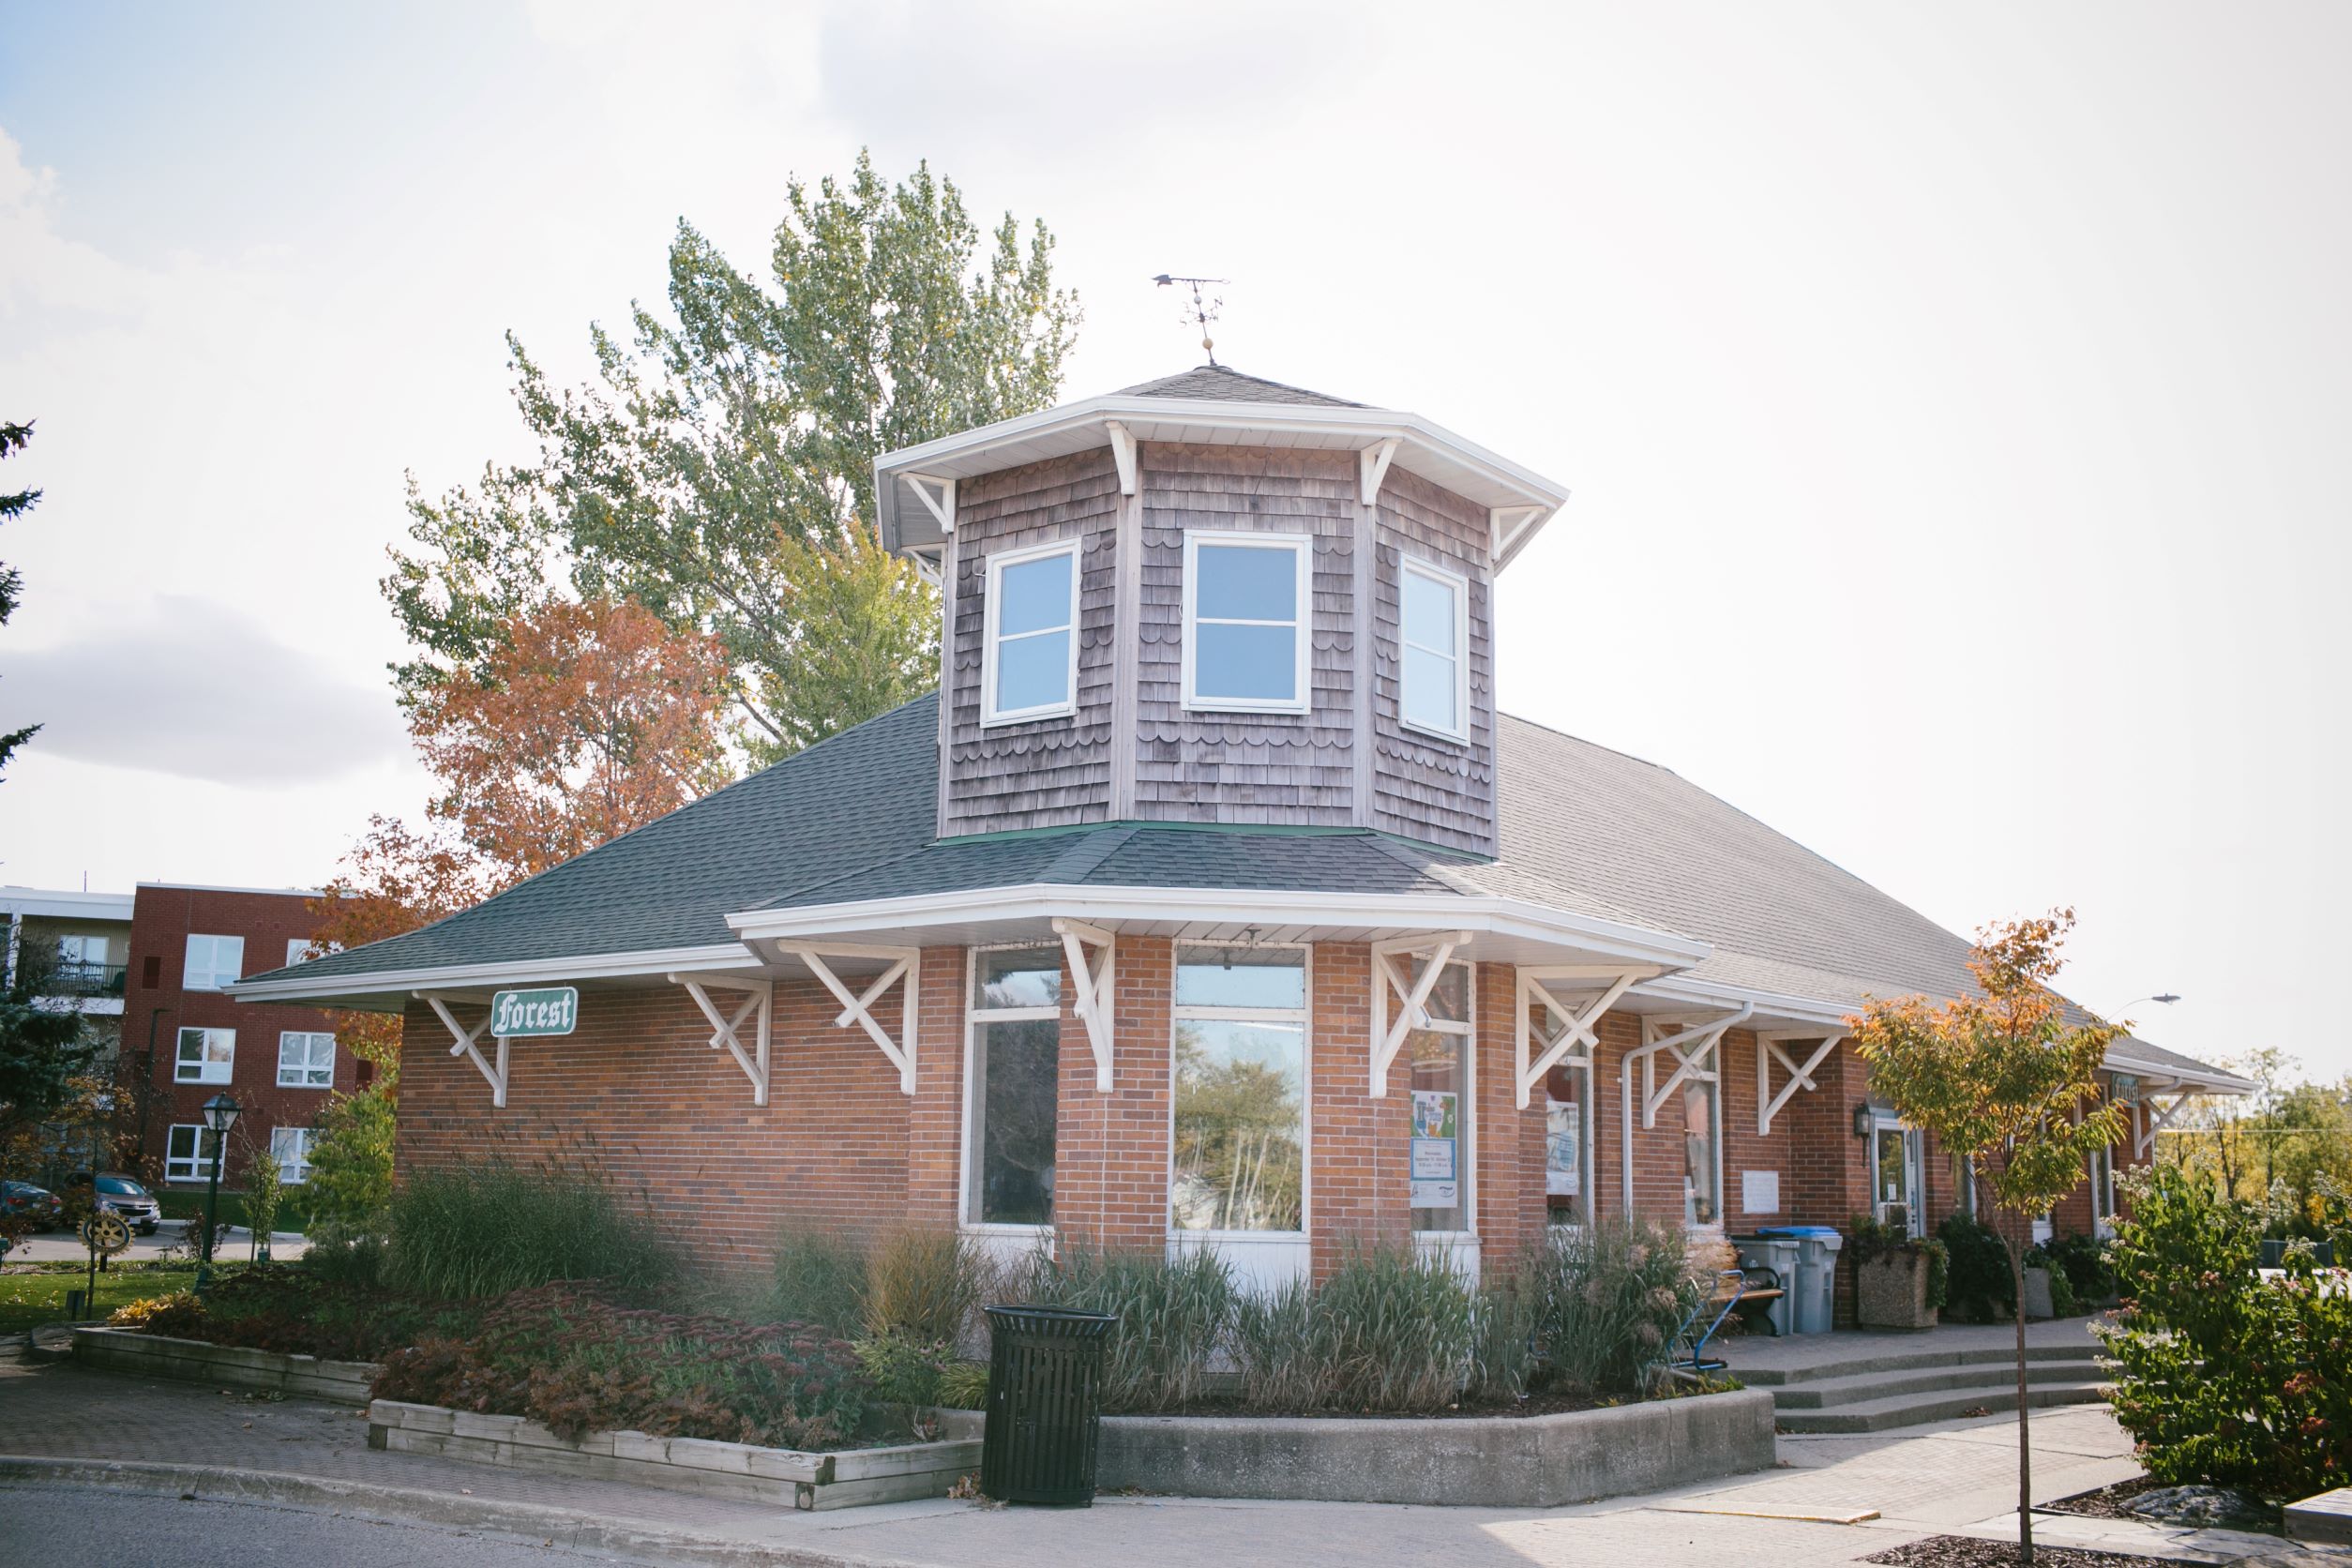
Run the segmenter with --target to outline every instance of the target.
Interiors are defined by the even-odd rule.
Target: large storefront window
[[[973,957],[968,1093],[970,1096],[967,1219],[982,1224],[1045,1225],[1051,1222],[1055,1169],[1062,955],[1055,947],[978,951]]]
[[[1232,950],[1203,946],[1179,947],[1174,997],[1174,1133],[1170,1222],[1174,1229],[1193,1231],[1296,1232],[1304,1227],[1306,989],[1305,954],[1295,948]]]
[[[1413,1229],[1427,1232],[1466,1232],[1471,1229],[1469,1171],[1471,1106],[1470,1073],[1471,1036],[1470,966],[1450,963],[1431,989],[1425,1006],[1430,1028],[1410,1032],[1403,1047],[1411,1066],[1411,1134],[1410,1173]]]

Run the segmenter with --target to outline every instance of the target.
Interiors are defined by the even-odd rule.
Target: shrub
[[[946,1347],[893,1334],[856,1341],[852,1348],[858,1365],[870,1383],[876,1397],[886,1403],[917,1406],[936,1405],[942,1377],[949,1357]]]
[[[1995,1229],[1976,1219],[1955,1212],[1939,1226],[1937,1237],[1948,1252],[1948,1296],[1956,1315],[1964,1313],[1979,1323],[2013,1316],[2015,1289],[2007,1251]]]
[[[937,1392],[937,1404],[945,1409],[974,1410],[985,1410],[990,1367],[985,1363],[960,1360],[949,1362],[942,1370]]]
[[[108,1319],[110,1326],[141,1330],[162,1337],[200,1339],[206,1338],[205,1304],[190,1291],[178,1291],[160,1296],[133,1301],[116,1309]]]
[[[244,1139],[248,1165],[245,1202],[246,1223],[255,1234],[257,1255],[266,1251],[271,1234],[277,1229],[286,1191],[282,1177],[282,1168],[265,1138],[258,1140],[249,1136]]]
[[[318,1120],[318,1136],[309,1153],[310,1171],[306,1186],[313,1229],[329,1236],[379,1230],[385,1223],[392,1199],[394,1151],[397,1127],[396,1068],[382,1069],[376,1081],[355,1094],[334,1096]]]
[[[2108,1302],[2116,1296],[2116,1284],[2113,1272],[2107,1261],[2105,1244],[2092,1235],[2067,1232],[2041,1247],[2054,1272],[2054,1290],[2057,1274],[2061,1271],[2071,1289],[2070,1295],[2074,1302],[2085,1304]]]
[[[204,1337],[217,1344],[338,1359],[373,1360],[423,1337],[466,1333],[478,1317],[478,1306],[431,1302],[386,1291],[370,1279],[313,1269],[307,1259],[298,1263],[259,1264],[217,1277],[205,1304]]]
[[[1537,1359],[1535,1340],[1541,1307],[1541,1275],[1524,1259],[1515,1267],[1485,1273],[1473,1304],[1475,1325],[1471,1372],[1466,1394],[1481,1400],[1510,1401],[1525,1396],[1535,1371]]]
[[[1120,1319],[1107,1349],[1103,1393],[1106,1410],[1163,1410],[1190,1403],[1201,1395],[1213,1363],[1229,1334],[1237,1295],[1229,1265],[1212,1251],[1193,1250],[1172,1259],[1164,1252],[1110,1252],[1074,1238],[1063,1241],[1058,1259],[1037,1255],[1018,1281],[1017,1291],[1025,1301],[1105,1313]]]
[[[1949,1253],[1940,1240],[1913,1237],[1907,1227],[1885,1223],[1872,1215],[1855,1215],[1850,1222],[1845,1251],[1858,1266],[1903,1254],[1926,1257],[1927,1275],[1924,1306],[1933,1311],[1947,1304],[1950,1283]]]
[[[2352,1298],[2315,1273],[2309,1251],[2290,1252],[2283,1276],[2267,1280],[2255,1272],[2265,1216],[2254,1208],[2229,1200],[2175,1168],[2130,1178],[2132,1215],[2119,1221],[2108,1253],[2124,1300],[2112,1320],[2093,1323],[2116,1371],[2113,1407],[2149,1473],[2168,1485],[2202,1483],[2243,1487],[2273,1500],[2301,1497],[2352,1482]],[[2331,1233],[2352,1240],[2352,1207],[2331,1199],[2326,1219]]]
[[[414,1173],[394,1195],[388,1214],[387,1284],[415,1295],[456,1300],[491,1298],[563,1280],[597,1280],[624,1289],[644,1289],[670,1280],[675,1266],[642,1202],[627,1201],[595,1166],[568,1168],[550,1164],[525,1168],[498,1156],[478,1164]]]
[[[593,1287],[565,1282],[514,1293],[493,1304],[471,1336],[429,1338],[390,1356],[371,1391],[377,1396],[534,1418],[569,1440],[592,1431],[623,1429],[763,1445],[824,1449],[856,1441],[867,1414],[867,1385],[847,1344],[796,1325],[754,1325],[716,1316],[686,1316],[626,1307]]]
[[[1364,1412],[1438,1410],[1456,1405],[1471,1374],[1478,1335],[1472,1290],[1445,1259],[1425,1259],[1407,1247],[1349,1245],[1332,1274],[1319,1285],[1297,1282],[1260,1296],[1244,1296],[1235,1314],[1234,1350],[1245,1402],[1259,1408],[1299,1410],[1334,1409]]]
[[[1555,1228],[1529,1265],[1535,1293],[1534,1342],[1540,1360],[1538,1381],[1587,1394],[1641,1393],[1650,1369],[1666,1357],[1672,1337],[1696,1304],[1703,1288],[1690,1274],[1685,1239],[1677,1226],[1642,1219],[1598,1219],[1587,1226]]]
[[[775,1321],[806,1323],[822,1327],[839,1336],[857,1332],[863,1322],[863,1301],[867,1286],[866,1256],[854,1244],[829,1233],[798,1229],[787,1224],[777,1236],[771,1284],[761,1307]]]
[[[971,1240],[953,1229],[906,1227],[884,1236],[866,1260],[865,1282],[860,1303],[862,1323],[870,1337],[898,1334],[919,1341],[954,1345],[961,1339],[966,1321],[980,1301],[988,1275],[985,1261]]]

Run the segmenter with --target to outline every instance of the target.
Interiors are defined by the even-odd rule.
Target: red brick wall
[[[1368,1089],[1372,1018],[1370,950],[1364,943],[1321,944],[1314,953],[1310,1014],[1310,1136],[1308,1220],[1314,1273],[1320,1278],[1337,1264],[1343,1241],[1402,1243],[1410,1234],[1409,1142],[1410,1134],[1410,1069],[1402,1051],[1392,1062],[1382,1098],[1373,1098]]]
[[[309,896],[298,893],[250,892],[143,884],[135,890],[125,988],[122,1042],[127,1070],[143,1074],[154,1087],[143,1145],[153,1174],[161,1178],[168,1125],[202,1123],[202,1104],[225,1090],[244,1108],[223,1173],[224,1183],[242,1184],[248,1140],[265,1150],[274,1126],[312,1124],[330,1098],[327,1089],[277,1087],[279,1033],[286,1031],[332,1032],[331,1015],[308,1007],[240,1003],[222,992],[183,989],[187,940],[191,933],[244,938],[243,976],[283,967],[288,941],[309,938],[313,925]],[[232,1028],[236,1033],[232,1077],[226,1084],[180,1084],[174,1080],[176,1032],[181,1027]],[[333,1088],[348,1093],[355,1088],[357,1063],[347,1050],[338,1050]],[[202,1183],[174,1183],[174,1189],[196,1190]]]
[[[1516,1104],[1516,968],[1504,964],[1481,964],[1477,969],[1475,1088],[1477,1166],[1476,1200],[1482,1259],[1500,1267],[1542,1239],[1546,1223],[1545,1168],[1545,1095],[1540,1084],[1524,1111]]]
[[[962,1122],[966,1046],[965,1006],[968,983],[967,949],[959,947],[924,948],[919,962],[917,1083],[908,1108],[906,1214],[917,1224],[941,1225],[957,1222],[962,1152]]]
[[[1172,1107],[1172,1021],[1173,944],[1165,938],[1123,937],[1117,943],[1114,969],[1113,1087],[1108,1094],[1097,1091],[1095,1063],[1086,1030],[1068,1003],[1074,989],[1065,972],[1056,1168],[1055,1217],[1057,1231],[1117,1249],[1152,1251],[1164,1246],[1167,1234]]]

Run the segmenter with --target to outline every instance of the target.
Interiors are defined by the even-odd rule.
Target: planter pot
[[[1866,1329],[1895,1330],[1923,1330],[1935,1327],[1938,1319],[1937,1310],[1927,1305],[1929,1260],[1924,1250],[1902,1248],[1856,1265],[1856,1313],[1858,1325]]]
[[[2050,1271],[2045,1267],[2028,1267],[2024,1270],[2024,1304],[2026,1316],[2030,1320],[2049,1319],[2055,1317]]]

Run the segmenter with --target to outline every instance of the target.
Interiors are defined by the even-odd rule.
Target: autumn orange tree
[[[2065,910],[1981,929],[1968,964],[1981,994],[1936,1004],[1923,996],[1873,1002],[1849,1023],[1858,1049],[1870,1064],[1872,1088],[1891,1099],[1906,1122],[1936,1138],[1952,1156],[1968,1161],[1980,1199],[1979,1212],[1992,1216],[2013,1273],[2018,1414],[2021,1561],[2033,1561],[2023,1262],[2034,1220],[2086,1180],[2088,1157],[2120,1139],[2128,1127],[2124,1107],[2103,1098],[2098,1078],[2108,1047],[2124,1029],[2071,1010],[2050,987],[2064,963],[2059,954],[2074,915]]]

